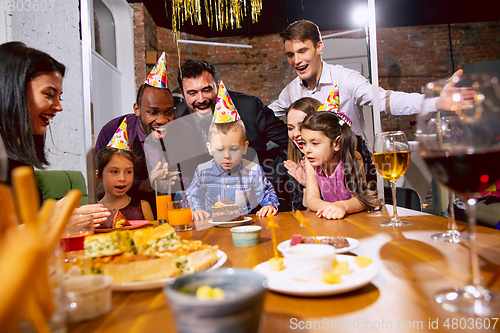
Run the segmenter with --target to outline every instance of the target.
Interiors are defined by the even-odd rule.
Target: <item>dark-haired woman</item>
[[[19,166],[25,165],[40,169],[43,169],[49,165],[44,148],[46,132],[51,120],[62,110],[61,99],[65,66],[44,52],[31,48],[20,42],[8,42],[0,45],[0,131],[8,157],[9,165],[6,184],[11,185],[11,170]],[[86,205],[77,209],[78,213],[92,213],[96,223],[105,218],[110,214],[102,205]]]

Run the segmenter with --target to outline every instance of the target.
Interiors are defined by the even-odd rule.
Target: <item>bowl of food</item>
[[[232,237],[233,243],[235,246],[250,246],[255,245],[260,243],[261,239],[261,232],[262,226],[240,226],[238,227],[234,227],[230,229]]]
[[[178,333],[196,333],[200,332],[209,333],[252,333],[258,331],[265,296],[266,282],[264,277],[249,270],[229,268],[197,273],[181,277],[166,285],[163,289],[166,298],[173,313]]]

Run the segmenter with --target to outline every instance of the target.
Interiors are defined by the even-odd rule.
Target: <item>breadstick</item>
[[[49,275],[47,261],[47,256],[45,255],[42,260],[43,264],[38,270],[38,274],[32,282],[33,286],[32,302],[33,300],[39,309],[45,318],[49,318],[54,314],[55,308],[51,291],[51,287],[49,283]]]
[[[44,264],[39,234],[30,228],[26,228],[23,230],[12,230],[6,234],[3,250],[0,254],[0,265],[2,269],[0,288],[0,327],[7,332],[15,323],[22,308],[26,303],[28,296],[33,289],[32,281],[39,277],[38,271],[42,264]]]
[[[60,240],[60,238],[66,227],[69,219],[73,211],[78,205],[81,199],[82,193],[78,190],[75,189],[68,192],[64,198],[62,203],[57,210],[54,218],[50,225],[47,229],[45,245],[46,249],[50,252],[53,251]]]
[[[0,183],[0,207],[3,213],[2,219],[0,219],[0,243],[4,243],[2,241],[3,237],[8,230],[15,228],[18,224],[12,193],[10,187]]]
[[[27,316],[32,324],[35,328],[38,333],[50,333],[50,330],[48,326],[44,316],[42,312],[38,306],[36,300],[31,296],[28,300],[25,310]]]
[[[26,224],[26,226],[31,226],[37,228],[36,219],[37,212],[40,206],[40,201],[34,172],[32,168],[28,166],[21,166],[16,168],[12,172],[12,183],[14,188],[18,210],[22,222]]]
[[[50,227],[49,220],[54,210],[56,203],[57,202],[53,199],[49,199],[45,200],[42,206],[38,212],[36,217],[37,223],[42,229],[43,230]]]

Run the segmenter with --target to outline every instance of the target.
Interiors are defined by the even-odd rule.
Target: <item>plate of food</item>
[[[252,217],[248,216],[247,216],[240,220],[233,221],[229,221],[217,222],[212,220],[214,219],[208,220],[208,223],[212,224],[219,227],[233,227],[242,225],[251,220],[252,220]]]
[[[336,255],[335,257],[339,263],[347,263],[348,271],[347,275],[341,275],[339,283],[329,283],[319,280],[297,280],[291,277],[290,273],[286,268],[280,271],[275,271],[271,270],[269,261],[264,262],[254,267],[253,271],[266,277],[268,284],[268,289],[283,294],[298,296],[322,296],[339,294],[358,289],[369,284],[372,280],[376,278],[379,272],[379,267],[372,262],[362,268],[355,263],[356,257],[347,255]]]
[[[204,244],[199,240],[191,240],[181,239],[172,226],[165,224],[155,228],[143,228],[133,231],[121,230],[111,233],[97,234],[86,236],[84,242],[85,253],[82,261],[81,270],[83,274],[102,274],[111,276],[113,280],[113,290],[121,290],[125,291],[154,289],[162,286],[175,277],[209,269],[215,269],[221,266],[227,259],[227,255],[216,246]]]
[[[130,225],[126,225],[122,226],[107,228],[94,228],[94,233],[106,233],[117,230],[131,230],[138,229],[144,227],[153,226],[154,224],[153,222],[145,220],[129,220]]]
[[[347,237],[337,236],[318,236],[317,238],[321,244],[331,245],[335,247],[336,253],[340,254],[349,252],[358,247],[361,243],[356,239]],[[281,242],[277,247],[278,250],[283,253],[287,249],[293,244],[292,246],[296,244],[315,244],[317,240],[313,237],[310,237],[298,235],[293,235],[292,239]]]
[[[175,277],[169,277],[165,278],[142,281],[129,282],[115,283],[112,284],[112,291],[135,291],[156,289],[161,288],[166,285],[166,284],[175,280],[175,278],[181,276],[179,275]],[[205,271],[215,270],[219,268],[227,261],[227,257],[226,253],[220,250],[217,250],[217,262],[212,266]],[[181,274],[186,275],[188,274]]]

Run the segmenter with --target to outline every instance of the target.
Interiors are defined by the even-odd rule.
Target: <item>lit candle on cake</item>
[[[278,226],[274,220],[274,216],[270,215],[266,217],[267,223],[267,229],[271,229],[271,233],[272,241],[273,245],[274,257],[269,260],[270,269],[274,271],[279,271],[283,269],[284,269],[283,260],[283,258],[280,258],[278,254],[276,237],[275,228],[278,228]]]

